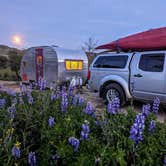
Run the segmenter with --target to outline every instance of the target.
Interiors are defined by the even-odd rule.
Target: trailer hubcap
[[[108,101],[109,102],[113,101],[115,98],[119,98],[120,100],[120,96],[117,90],[115,89],[109,89],[107,92],[106,97]]]

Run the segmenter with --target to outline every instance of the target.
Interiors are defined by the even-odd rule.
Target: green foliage
[[[8,55],[9,53],[9,65],[12,71],[14,71],[16,74],[17,80],[21,80],[20,79],[19,73],[20,67],[22,56],[23,55],[16,50],[11,50],[13,51],[9,51]]]
[[[122,166],[139,165],[137,166],[147,165],[158,166],[163,165],[163,155],[166,151],[166,124],[157,123],[154,133],[149,133],[147,127],[150,120],[155,119],[155,117],[152,113],[146,120],[146,126],[144,132],[143,141],[136,145],[134,143],[129,137],[130,129],[134,121],[136,114],[135,110],[129,109],[126,114],[120,113],[115,115],[107,114],[107,111],[103,107],[104,115],[105,116],[96,118],[86,114],[83,112],[86,102],[81,106],[74,106],[69,102],[68,110],[65,114],[61,112],[61,98],[52,101],[50,98],[51,92],[49,91],[34,91],[32,94],[34,101],[31,105],[28,102],[27,94],[23,92],[22,97],[24,104],[19,103],[20,98],[17,94],[18,103],[16,105],[16,110],[14,119],[10,119],[8,109],[15,97],[2,93],[0,98],[6,98],[7,103],[4,109],[0,109],[0,165],[12,165],[16,164],[21,165],[28,165],[27,160],[28,153],[32,151],[36,153],[37,165],[52,166],[56,165],[87,166],[95,165],[95,162],[98,158],[99,165]],[[74,152],[73,148],[68,143],[68,138],[72,136],[80,140],[81,126],[86,120],[89,122],[90,132],[89,140],[80,141],[80,145],[77,152]],[[11,155],[11,149],[18,140],[21,144],[20,148],[21,154],[19,160]],[[49,127],[48,120],[51,115],[55,120],[53,127]],[[55,160],[51,159],[52,155],[60,156]]]
[[[14,74],[16,73],[10,70],[12,69],[8,68],[4,68],[6,69],[1,69],[0,72],[0,78],[1,80],[12,81],[16,81],[17,79],[16,75]]]
[[[7,68],[8,64],[8,58],[5,56],[0,56],[0,69]]]

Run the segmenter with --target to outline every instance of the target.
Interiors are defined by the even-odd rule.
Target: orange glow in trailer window
[[[65,62],[66,70],[82,70],[83,68],[83,61],[81,60],[66,60]]]

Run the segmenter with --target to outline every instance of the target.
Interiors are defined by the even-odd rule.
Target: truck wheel
[[[103,98],[106,104],[107,104],[113,100],[115,98],[119,98],[120,100],[120,105],[122,106],[124,105],[126,101],[125,99],[125,95],[123,90],[119,85],[115,83],[112,83],[108,85],[104,88],[103,97]]]

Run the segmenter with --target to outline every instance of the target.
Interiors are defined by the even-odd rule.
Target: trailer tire
[[[123,90],[120,85],[119,85],[115,83],[112,83],[108,85],[104,88],[103,94],[103,98],[106,104],[107,104],[113,100],[113,98],[117,97],[118,98],[120,99],[120,105],[123,106],[126,102],[125,94]]]

